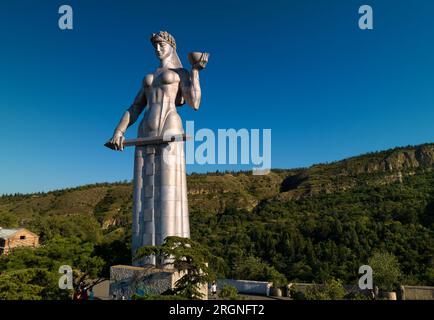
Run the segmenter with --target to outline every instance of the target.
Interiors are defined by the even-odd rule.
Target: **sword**
[[[163,135],[151,137],[148,137],[132,139],[124,140],[123,145],[123,147],[134,146],[139,146],[154,145],[163,144],[176,141],[182,141],[191,140],[191,137],[186,135],[187,134],[177,134],[173,135]],[[109,148],[115,150],[114,144],[109,141],[104,144],[107,148]]]

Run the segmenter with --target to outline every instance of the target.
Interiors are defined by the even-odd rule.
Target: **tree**
[[[175,288],[169,293],[184,296],[190,299],[199,299],[204,296],[200,291],[200,287],[210,281],[211,277],[211,272],[208,263],[213,257],[206,248],[191,239],[172,236],[166,238],[163,244],[158,246],[145,246],[138,249],[133,259],[139,259],[147,256],[154,255],[163,260],[163,266],[171,266],[179,272],[184,274],[175,284]]]
[[[368,261],[369,266],[373,269],[373,279],[374,285],[376,285],[381,289],[387,291],[391,291],[399,285],[399,281],[401,277],[401,273],[397,259],[394,255],[385,251],[376,251]]]

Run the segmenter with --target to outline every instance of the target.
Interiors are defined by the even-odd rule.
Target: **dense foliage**
[[[337,278],[349,283],[357,283],[359,265],[367,264],[372,253],[376,250],[382,250],[394,254],[397,258],[407,284],[417,284],[434,285],[434,196],[434,174],[430,172],[407,177],[403,183],[394,183],[379,187],[360,187],[346,191],[329,194],[322,194],[284,202],[272,199],[262,203],[252,212],[230,208],[217,215],[193,215],[193,236],[206,242],[211,251],[226,261],[219,275],[234,278],[248,278],[258,280],[270,280],[271,276],[264,272],[259,275],[254,271],[262,263],[272,267],[291,281],[321,282],[331,277]]]
[[[369,154],[329,164],[316,165],[306,169],[276,170],[265,176],[254,176],[247,172],[220,172],[205,174],[193,174],[188,177],[189,200],[192,240],[204,245],[215,258],[210,265],[217,277],[273,281],[275,286],[282,286],[288,282],[311,282],[320,283],[335,278],[346,284],[357,284],[359,266],[375,262],[374,252],[380,252],[396,256],[394,264],[400,271],[399,279],[393,281],[393,287],[399,283],[415,285],[434,285],[434,145],[397,149]],[[109,266],[117,264],[130,264],[132,187],[129,182],[113,184],[99,184],[44,193],[7,195],[0,197],[0,226],[6,228],[23,226],[40,235],[43,246],[35,250],[23,249],[0,259],[0,299],[24,298],[47,299],[65,297],[69,294],[57,290],[58,266],[69,263],[78,275],[91,281],[109,275]]]
[[[73,270],[73,287],[78,287],[80,282],[86,283],[90,286],[100,275],[105,262],[103,258],[93,255],[94,247],[91,243],[82,241],[78,238],[62,238],[57,236],[47,241],[45,245],[37,249],[23,248],[15,249],[11,255],[0,257],[0,299],[67,299],[71,297],[72,290],[60,289],[58,285],[61,274],[58,269],[64,265],[69,265]]]

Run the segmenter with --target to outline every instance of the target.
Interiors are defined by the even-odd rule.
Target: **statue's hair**
[[[176,43],[174,37],[166,31],[159,31],[158,33],[154,33],[152,34],[150,39],[153,45],[155,45],[155,43],[160,42],[162,41],[167,43],[173,47],[172,60],[172,62],[175,68],[182,68],[182,64],[176,52]]]
[[[163,41],[169,44],[175,49],[176,49],[176,42],[174,38],[171,34],[166,31],[159,31],[158,33],[154,33],[152,34],[150,39],[153,44],[157,42]]]

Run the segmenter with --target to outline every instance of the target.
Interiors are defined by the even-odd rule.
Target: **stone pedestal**
[[[175,283],[185,274],[172,269],[165,269],[157,268],[153,266],[139,267],[123,265],[117,265],[110,268],[110,287],[109,291],[112,298],[115,294],[115,299],[119,300],[124,299],[128,299],[135,294],[140,296],[147,295],[159,295],[166,291],[175,287]],[[206,284],[202,286],[201,291],[204,295],[203,299],[207,299],[208,295],[208,288]]]

